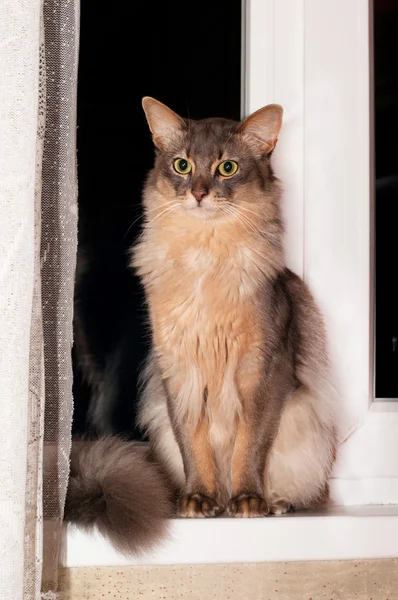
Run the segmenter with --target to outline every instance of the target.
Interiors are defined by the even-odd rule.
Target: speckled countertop
[[[147,567],[137,566],[123,568],[111,567],[71,568],[62,570],[60,580],[60,596],[62,600],[178,600],[321,600],[398,600],[398,558],[373,561],[331,561],[254,564],[200,565]]]

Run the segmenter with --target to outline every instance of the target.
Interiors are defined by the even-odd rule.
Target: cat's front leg
[[[232,463],[232,497],[227,508],[229,516],[238,517],[259,517],[266,516],[269,511],[268,506],[264,498],[264,482],[263,475],[266,456],[266,445],[265,440],[260,438],[263,432],[256,422],[246,414],[241,417],[238,423],[236,440]]]
[[[186,486],[179,500],[178,507],[178,512],[181,517],[193,518],[202,517],[216,517],[222,510],[216,500],[218,493],[217,471],[209,436],[209,426],[207,418],[204,414],[196,426],[185,424],[183,434],[180,431],[181,447],[186,474]]]
[[[214,455],[209,436],[209,424],[206,414],[202,414],[197,422],[184,418],[171,407],[172,419],[175,435],[179,445],[183,460],[186,479],[186,484],[180,495],[178,503],[178,513],[180,517],[191,518],[216,517],[222,510],[217,501],[219,494],[219,486],[217,476],[217,470]]]
[[[276,357],[272,364],[267,376],[255,383],[255,378],[248,378],[246,372],[243,376],[247,386],[241,385],[241,393],[242,409],[237,426],[236,438],[232,462],[232,496],[227,509],[229,515],[236,517],[257,517],[266,516],[270,511],[265,500],[264,479],[264,473],[268,455],[277,433],[284,404],[291,390],[291,364],[283,358]]]

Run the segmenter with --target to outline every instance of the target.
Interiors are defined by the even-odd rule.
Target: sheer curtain
[[[0,422],[0,600],[38,600],[43,589],[43,598],[54,598],[57,585],[57,570],[64,502],[68,477],[72,410],[72,376],[71,361],[73,293],[77,237],[77,211],[76,152],[75,148],[79,13],[79,0],[17,0],[1,0],[0,5],[0,375],[1,387]]]

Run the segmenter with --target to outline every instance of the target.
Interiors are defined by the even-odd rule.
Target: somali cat
[[[134,248],[132,262],[144,284],[152,329],[152,349],[143,374],[139,421],[150,437],[151,452],[118,438],[106,437],[90,443],[73,443],[65,519],[87,529],[97,528],[120,551],[133,555],[153,547],[166,535],[168,518],[174,514],[174,491],[179,490],[178,513],[185,517],[212,517],[225,510],[230,516],[253,517],[318,506],[327,500],[327,483],[335,453],[335,395],[331,387],[323,322],[305,283],[284,266],[283,231],[280,207],[281,189],[269,163],[282,122],[282,109],[275,105],[263,108],[240,123],[222,119],[184,120],[158,101],[145,97],[143,104],[157,150],[154,169],[150,172],[143,195],[145,221],[142,235]]]
[[[143,200],[145,221],[142,235],[133,249],[132,263],[144,284],[152,333],[152,349],[143,376],[139,422],[149,436],[152,449],[180,493],[178,511],[182,517],[212,517],[225,510],[230,516],[251,517],[313,507],[327,501],[328,480],[335,453],[334,393],[331,384],[322,316],[304,282],[285,267],[281,210],[281,186],[272,169],[271,158],[282,122],[281,106],[267,105],[239,123],[225,119],[185,120],[161,103],[147,96],[142,103],[156,148],[156,161],[144,187]]]

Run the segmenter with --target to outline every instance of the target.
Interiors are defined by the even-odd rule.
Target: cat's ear
[[[160,149],[165,149],[172,139],[184,129],[185,123],[183,119],[165,105],[151,97],[144,97],[142,100],[142,104],[150,130],[152,134],[154,144]]]
[[[276,144],[282,123],[283,111],[282,106],[275,104],[270,104],[258,110],[242,121],[238,127],[238,132],[240,132],[246,140],[254,149],[262,154],[270,153],[274,148]]]

